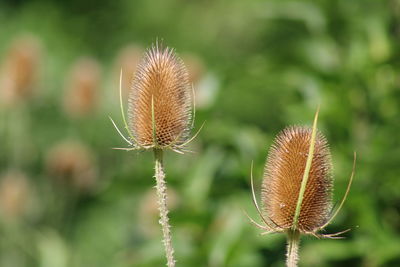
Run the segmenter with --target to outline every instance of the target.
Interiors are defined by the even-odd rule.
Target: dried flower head
[[[348,194],[354,174],[356,154],[354,154],[353,170],[344,196],[338,208],[331,214],[331,204],[333,183],[331,158],[328,144],[325,138],[317,129],[318,110],[317,110],[312,128],[298,127],[288,127],[279,134],[269,152],[265,168],[261,194],[264,214],[259,207],[254,192],[253,179],[251,179],[253,202],[264,224],[260,224],[248,216],[251,222],[261,229],[266,230],[263,234],[278,232],[287,232],[287,259],[286,263],[288,267],[295,267],[298,263],[298,249],[301,234],[310,234],[317,237],[340,238],[339,235],[351,229],[332,234],[323,234],[317,233],[330,223],[340,210]]]
[[[31,196],[30,187],[27,177],[19,171],[13,170],[5,173],[1,175],[0,182],[0,212],[3,218],[7,220],[14,219],[18,218],[22,216],[27,212],[29,204],[31,200]]]
[[[184,151],[184,146],[190,142],[197,134],[189,139],[189,134],[193,124],[192,107],[193,103],[192,95],[193,91],[189,82],[188,73],[182,60],[175,54],[174,50],[156,43],[146,53],[138,65],[130,91],[128,109],[128,121],[126,121],[123,109],[121,88],[122,80],[122,74],[120,78],[120,94],[121,110],[126,129],[128,130],[129,138],[125,138],[116,126],[114,122],[113,123],[119,133],[133,148],[123,148],[124,150],[143,149],[162,149],[169,148],[180,153]]]
[[[123,122],[130,138],[124,136],[110,117],[112,123],[120,135],[131,147],[127,148],[116,148],[128,151],[136,149],[153,149],[155,161],[155,173],[158,209],[160,217],[159,221],[163,234],[163,239],[168,267],[175,266],[174,252],[168,215],[165,175],[163,164],[163,150],[168,148],[179,153],[183,153],[187,144],[194,139],[201,129],[190,139],[189,132],[193,126],[194,116],[193,91],[189,81],[188,73],[183,62],[175,53],[173,49],[165,48],[157,43],[147,50],[137,67],[129,95],[128,122],[125,117],[122,98],[122,92],[123,80],[121,71],[120,82],[120,105]]]
[[[136,72],[137,66],[141,59],[143,54],[144,50],[143,48],[135,44],[130,44],[121,49],[116,57],[115,62],[115,77],[119,77],[121,69],[124,74],[121,81],[121,87],[122,95],[126,98],[129,94],[130,88]]]
[[[259,207],[255,196],[252,179],[252,187],[253,201],[261,218],[266,225],[260,225],[250,218],[251,222],[260,228],[268,231],[264,233],[279,232],[287,232],[296,231],[303,234],[310,234],[320,237],[336,237],[343,232],[332,234],[319,234],[318,232],[327,226],[339,212],[347,196],[353,179],[356,158],[354,153],[353,170],[345,194],[338,208],[332,214],[332,199],[333,181],[331,157],[327,140],[316,128],[318,113],[317,111],[312,128],[294,126],[284,129],[277,137],[269,152],[265,167],[261,195],[263,212]]]
[[[53,178],[55,182],[63,186],[67,186],[82,192],[86,192],[92,190],[97,181],[97,169],[92,151],[84,145],[75,141],[64,141],[52,147],[47,154],[46,163],[46,167],[49,177]]]
[[[16,103],[28,98],[32,96],[35,83],[37,79],[40,62],[41,52],[41,46],[39,40],[33,36],[27,35],[19,38],[14,41],[11,46],[1,67],[0,74],[0,102],[6,106],[11,106]]]
[[[72,117],[80,117],[88,114],[95,110],[98,101],[100,80],[100,66],[98,62],[91,58],[80,58],[73,66],[66,84],[66,88],[63,103],[64,109],[67,114]]]
[[[179,145],[185,142],[189,133],[191,117],[191,87],[189,83],[187,71],[182,61],[177,56],[171,48],[162,48],[157,45],[148,50],[138,67],[132,86],[129,101],[128,113],[129,115],[129,127],[138,144],[142,147],[165,147],[175,144]]]
[[[206,70],[203,62],[200,57],[194,54],[191,54],[187,53],[183,55],[182,54],[183,61],[184,61],[189,73],[189,82],[192,84],[198,84],[205,75]]]
[[[288,127],[279,134],[270,150],[265,169],[262,190],[262,201],[264,209],[270,220],[282,229],[291,229],[293,226],[295,212],[310,145],[312,130],[311,128],[297,127]],[[316,136],[314,154],[298,221],[298,227],[301,232],[312,232],[320,227],[327,221],[331,207],[332,180],[330,151],[325,137],[319,131]]]

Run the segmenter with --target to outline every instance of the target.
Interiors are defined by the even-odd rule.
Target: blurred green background
[[[112,266],[164,266],[165,262],[155,200],[152,153],[111,150],[125,145],[109,121],[109,114],[121,125],[118,101],[119,72],[122,67],[124,74],[123,88],[125,95],[138,60],[145,49],[158,38],[175,49],[188,66],[197,96],[196,130],[206,120],[205,127],[189,148],[195,152],[180,156],[169,151],[165,157],[174,244],[178,266],[283,266],[285,255],[285,236],[280,234],[260,237],[261,231],[248,223],[243,210],[257,217],[251,201],[249,181],[250,165],[254,160],[257,194],[260,188],[262,173],[268,149],[277,133],[289,124],[310,125],[317,105],[321,104],[319,127],[329,140],[333,159],[335,183],[334,202],[341,200],[350,175],[353,151],[358,153],[356,176],[348,199],[341,213],[327,229],[327,234],[353,227],[344,240],[321,240],[311,237],[301,238],[300,266],[400,266],[400,117],[400,53],[400,1],[350,0],[320,1],[214,0],[100,1],[2,0],[0,4],[0,267],[41,266],[45,267]]]

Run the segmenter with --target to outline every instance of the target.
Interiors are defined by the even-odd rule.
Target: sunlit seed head
[[[101,78],[101,68],[99,63],[94,59],[84,57],[86,58],[80,58],[72,67],[68,78],[66,82],[66,86],[63,101],[63,106],[66,113],[72,117],[80,117],[91,114],[96,109],[98,102],[100,93],[99,90]]]
[[[310,145],[312,129],[300,127],[288,127],[279,134],[269,152],[265,168],[262,189],[262,201],[267,217],[275,225],[283,230],[293,228],[293,221]],[[302,232],[312,232],[324,224],[328,219],[329,213],[331,206],[332,184],[333,180],[331,172],[331,159],[328,144],[324,136],[319,132],[317,132],[314,154],[301,208],[298,224],[298,229]]]
[[[204,78],[206,71],[204,63],[200,57],[195,54],[194,54],[187,53],[182,55],[182,57],[183,61],[184,61],[189,73],[189,82],[196,85],[200,82],[202,78]]]
[[[128,114],[129,116],[129,128],[140,147],[148,148],[155,147],[161,148],[177,146],[183,144],[187,139],[189,134],[191,122],[192,92],[188,77],[188,73],[184,64],[180,58],[176,55],[173,49],[168,48],[164,48],[157,43],[147,50],[138,67],[133,81],[129,98]]]
[[[121,78],[121,92],[124,99],[128,96],[133,79],[136,72],[137,67],[143,55],[144,49],[136,44],[131,44],[122,48],[118,53],[115,59],[114,65],[115,81],[119,81],[120,77],[121,70],[123,74]]]
[[[3,106],[10,107],[31,97],[34,93],[34,88],[36,84],[41,63],[41,55],[42,51],[40,41],[35,36],[29,35],[23,35],[18,38],[12,43],[0,68],[0,101]]]
[[[47,152],[46,163],[47,175],[52,179],[55,184],[66,188],[70,188],[79,192],[84,193],[90,191],[95,187],[98,177],[97,167],[95,161],[94,155],[90,148],[80,142],[67,140],[59,143],[50,148],[51,149]]]
[[[27,211],[31,200],[31,192],[27,177],[21,172],[16,170],[12,170],[2,174],[0,178],[0,212],[1,216],[6,220],[11,220],[19,218],[24,215]]]

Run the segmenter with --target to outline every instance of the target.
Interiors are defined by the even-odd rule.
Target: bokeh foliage
[[[0,60],[4,61],[11,43],[18,36],[28,33],[39,39],[42,45],[36,96],[28,101],[0,111],[0,173],[15,169],[26,174],[29,194],[25,214],[11,220],[1,213],[0,244],[0,267],[47,266],[52,267],[77,266],[163,266],[164,259],[153,194],[154,184],[151,153],[128,153],[110,149],[124,145],[108,119],[109,114],[120,123],[118,107],[118,64],[115,60],[120,49],[132,43],[146,48],[158,38],[177,50],[179,54],[190,53],[202,61],[203,69],[199,84],[209,95],[207,105],[199,105],[196,114],[196,127],[206,120],[205,128],[189,148],[196,152],[185,155],[166,154],[167,179],[171,197],[171,221],[179,266],[284,266],[285,241],[283,235],[259,236],[260,231],[249,224],[242,209],[257,217],[251,202],[249,182],[250,164],[254,161],[257,193],[268,148],[277,133],[289,124],[310,125],[317,105],[321,104],[319,127],[329,141],[333,157],[335,184],[334,201],[338,201],[344,192],[351,169],[353,151],[357,151],[358,159],[355,180],[347,202],[339,216],[327,230],[331,232],[354,228],[343,240],[318,240],[314,238],[303,238],[300,252],[301,266],[400,266],[400,137],[400,75],[400,1],[350,0],[299,1],[179,0],[54,1],[46,0],[18,1],[9,0],[0,2]],[[81,191],[72,185],[55,182],[47,166],[49,151],[60,142],[71,139],[80,142],[91,151],[97,182],[87,191]],[[101,83],[98,89],[99,106],[94,112],[79,118],[68,116],[62,108],[64,92],[71,66],[82,56],[97,58],[101,67]]]

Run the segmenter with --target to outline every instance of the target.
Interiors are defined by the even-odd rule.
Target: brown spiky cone
[[[282,231],[288,234],[287,256],[286,263],[288,267],[295,267],[298,263],[298,248],[301,234],[316,234],[328,220],[331,204],[332,188],[331,159],[328,144],[325,138],[316,128],[316,118],[314,124],[315,129],[300,127],[288,127],[279,134],[271,148],[266,163],[262,188],[262,200],[264,211],[267,215],[266,222],[270,224],[273,231]],[[313,129],[316,133],[313,139]]]
[[[124,137],[118,129],[119,134],[133,147],[124,150],[143,149],[153,149],[155,157],[155,171],[156,185],[160,218],[159,222],[162,229],[167,262],[167,266],[171,267],[175,266],[174,252],[168,215],[166,186],[163,162],[163,149],[169,149],[182,153],[186,144],[192,140],[188,138],[192,123],[192,90],[188,79],[189,75],[182,61],[175,53],[173,49],[165,48],[157,42],[147,51],[137,67],[129,96],[128,117],[128,122],[125,121],[124,113],[122,113],[125,124],[129,134],[129,138]]]
[[[312,129],[303,127],[288,127],[279,134],[275,140],[270,150],[265,167],[262,188],[262,201],[264,209],[272,225],[282,230],[293,229],[294,216],[304,173],[311,139]],[[326,138],[319,132],[317,132],[315,143],[314,153],[304,196],[301,207],[297,227],[300,232],[305,233],[314,232],[327,221],[331,209],[332,189],[332,185],[333,179],[331,170],[332,168],[330,152]]]
[[[263,211],[259,208],[254,191],[253,178],[251,180],[253,202],[263,222],[261,225],[247,215],[251,223],[264,230],[264,234],[283,232],[287,234],[288,243],[287,248],[287,259],[286,263],[288,267],[296,267],[298,262],[298,248],[301,234],[310,234],[317,237],[330,238],[342,238],[338,236],[351,229],[332,234],[322,234],[318,232],[326,227],[338,213],[343,205],[350,189],[354,175],[356,158],[355,152],[354,155],[353,168],[346,191],[337,209],[331,215],[331,206],[333,183],[331,158],[327,141],[323,135],[317,130],[318,110],[317,110],[312,128],[294,126],[284,129],[277,137],[269,152],[265,167],[261,194],[262,196]]]
[[[176,55],[173,49],[163,47],[157,43],[148,50],[139,64],[132,86],[129,98],[128,114],[129,118],[129,127],[138,146],[144,148],[176,148],[185,143],[189,135],[191,126],[192,104],[192,91],[189,82],[189,75],[182,60]]]
[[[0,67],[0,105],[7,107],[11,107],[24,101],[31,98],[35,93],[35,88],[38,81],[42,54],[41,43],[39,39],[32,35],[24,35],[17,38],[12,44],[5,58]]]
[[[99,62],[95,58],[87,57],[81,57],[72,65],[70,73],[66,82],[65,90],[63,100],[63,107],[67,115],[73,118],[79,118],[86,117],[93,114],[99,103],[101,75],[101,67]]]

